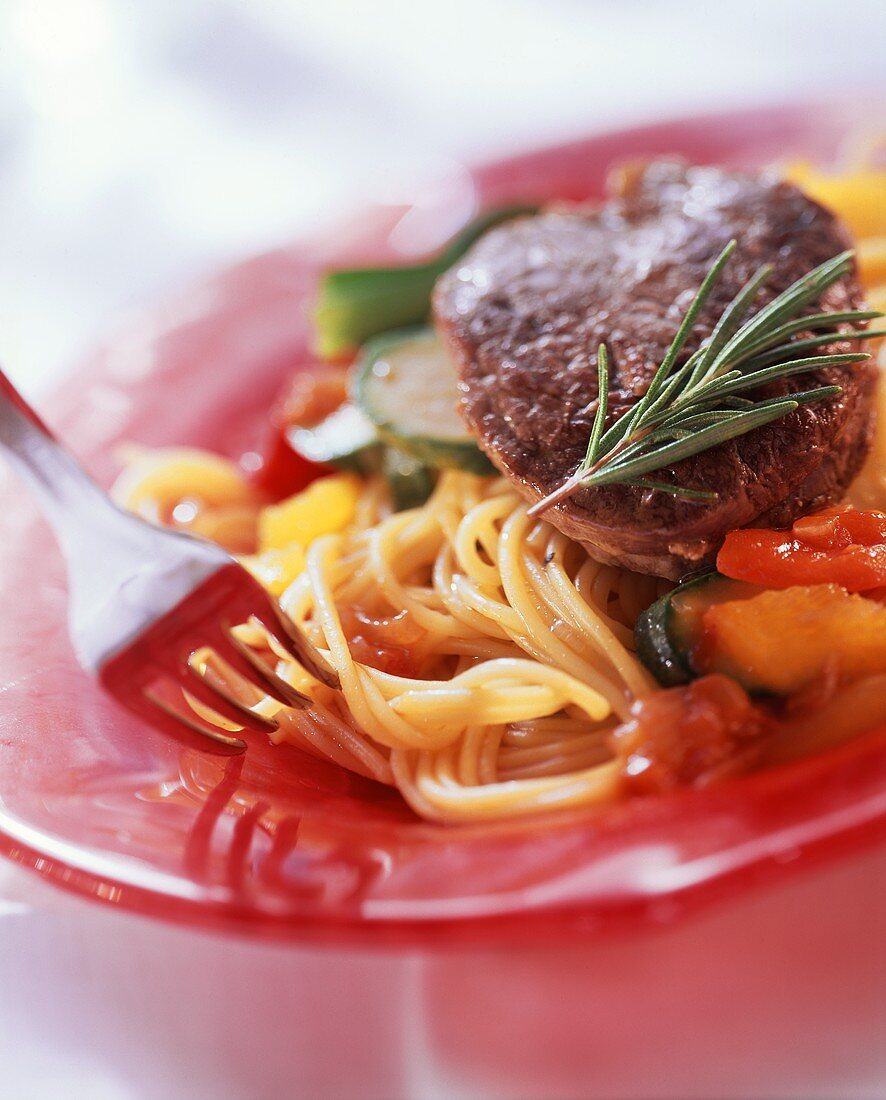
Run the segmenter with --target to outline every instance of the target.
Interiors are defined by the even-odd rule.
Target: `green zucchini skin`
[[[427,440],[419,436],[401,436],[380,427],[379,432],[381,436],[389,446],[402,451],[412,456],[425,466],[437,469],[454,468],[481,476],[490,476],[497,472],[492,464],[474,443],[462,445],[434,440]]]
[[[638,658],[663,687],[672,687],[687,683],[696,675],[691,665],[688,654],[678,646],[670,630],[672,615],[670,600],[671,592],[656,601],[638,617],[634,630],[635,645]]]
[[[496,224],[519,216],[537,213],[536,205],[521,204],[494,209],[474,219],[455,236],[437,258],[424,263],[410,266],[344,269],[328,272],[322,280],[315,310],[315,341],[318,353],[327,358],[341,355],[363,345],[366,340],[383,332],[424,322],[429,317],[431,293],[437,278],[457,261],[478,238]]]
[[[424,465],[411,456],[392,448],[386,448],[383,461],[383,472],[388,484],[393,508],[396,513],[420,507],[425,503],[433,490],[436,478],[436,471]]]
[[[656,601],[638,617],[634,631],[637,656],[663,687],[682,685],[703,674],[693,666],[692,655],[700,639],[700,621],[705,609],[717,603],[751,597],[760,591],[759,587],[725,577],[714,570],[681,583]],[[754,685],[745,684],[749,691]]]
[[[380,438],[390,446],[411,456],[425,466],[436,468],[455,468],[486,477],[496,470],[460,422],[444,435],[440,430],[433,408],[427,412],[426,423],[416,426],[421,417],[415,402],[401,392],[404,385],[415,391],[414,378],[404,379],[398,388],[397,378],[378,372],[377,368],[386,356],[408,354],[410,343],[416,346],[416,370],[421,368],[421,358],[435,355],[436,338],[431,328],[420,326],[378,336],[366,344],[352,379],[352,395],[355,402],[375,425]],[[452,408],[453,414],[458,400],[457,377],[454,369],[444,361],[435,363],[426,384],[418,387],[427,391],[430,400]],[[405,424],[409,417],[415,423]]]

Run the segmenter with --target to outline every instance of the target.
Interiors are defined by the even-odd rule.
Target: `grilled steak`
[[[619,191],[601,209],[554,210],[491,230],[435,287],[433,316],[457,362],[463,394],[462,413],[482,448],[530,500],[541,499],[574,472],[583,457],[597,404],[596,347],[605,341],[611,356],[610,421],[642,397],[701,281],[724,246],[733,236],[739,242],[685,349],[684,359],[707,337],[726,304],[765,261],[776,267],[754,306],[758,309],[808,271],[851,245],[847,233],[835,217],[788,183],[662,160],[624,174]],[[684,486],[718,492],[716,501],[697,503],[626,485],[580,490],[547,512],[546,517],[600,560],[675,578],[712,561],[727,530],[751,524],[781,526],[803,513],[837,499],[858,470],[870,445],[874,368],[864,364],[805,374],[771,384],[759,397],[838,383],[843,391],[835,398],[800,407],[788,416],[671,467],[665,475]],[[858,309],[862,296],[855,277],[833,284],[814,311]],[[845,341],[826,350],[855,350]]]

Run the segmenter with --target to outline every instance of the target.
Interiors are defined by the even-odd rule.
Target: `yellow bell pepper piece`
[[[294,544],[305,550],[318,537],[343,530],[353,521],[360,490],[360,480],[353,475],[343,474],[320,479],[288,499],[264,509],[259,518],[259,551],[288,549]]]
[[[886,235],[863,239],[858,243],[857,254],[861,279],[865,286],[873,286],[886,282]]]
[[[870,168],[837,175],[819,170],[806,163],[801,163],[793,166],[788,173],[788,178],[799,186],[811,197],[836,213],[846,224],[856,238],[886,235],[886,170]]]
[[[872,309],[886,312],[886,281],[868,289],[865,294],[865,300],[867,305]],[[875,320],[872,324],[879,327],[880,323]]]

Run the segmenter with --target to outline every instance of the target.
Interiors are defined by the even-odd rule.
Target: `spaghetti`
[[[278,672],[314,702],[308,711],[293,710],[265,697],[249,699],[260,712],[280,722],[275,736],[378,781],[395,784],[418,813],[434,821],[473,820],[538,813],[553,807],[580,806],[614,796],[618,774],[607,735],[629,712],[632,702],[654,690],[654,683],[633,653],[632,626],[634,617],[666,587],[668,582],[599,564],[548,523],[528,519],[525,504],[504,480],[446,470],[425,506],[390,515],[382,484],[366,481],[349,528],[311,541],[305,566],[280,597],[282,607],[332,663],[341,678],[341,692],[318,683],[280,652],[275,654]],[[146,482],[138,477],[138,461],[150,463],[144,479],[158,477],[158,455],[137,458],[122,487],[122,502],[136,505]],[[259,627],[242,626],[242,639],[258,647],[271,645]],[[199,488],[192,479],[172,492],[180,500],[194,499]],[[152,506],[169,515],[178,505],[153,499]],[[177,468],[176,454],[161,456],[167,474]]]

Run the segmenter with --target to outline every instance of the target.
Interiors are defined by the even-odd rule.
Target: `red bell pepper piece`
[[[717,569],[726,576],[772,588],[834,583],[851,592],[865,592],[886,586],[886,514],[876,511],[831,508],[796,521],[790,532],[748,528],[729,532],[718,556]]]
[[[288,433],[293,426],[313,426],[337,409],[346,398],[348,362],[323,362],[304,366],[297,370],[271,412],[266,440],[261,449],[262,463],[253,475],[258,488],[274,499],[280,499],[297,492],[330,471],[328,467],[311,461],[295,451],[289,444]]]

